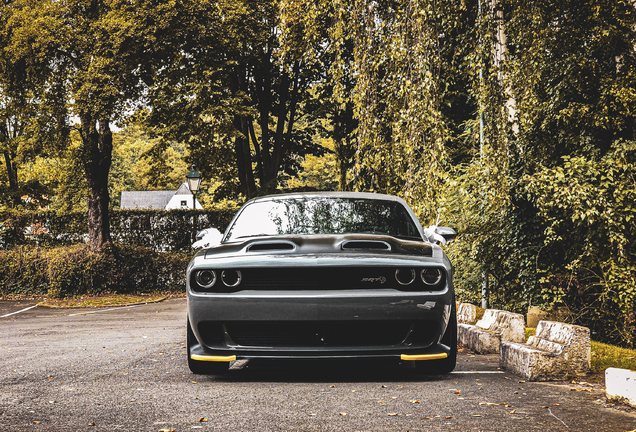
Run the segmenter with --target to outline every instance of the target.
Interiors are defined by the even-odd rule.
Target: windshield
[[[319,197],[301,197],[249,203],[245,206],[229,230],[226,242],[235,241],[244,237],[282,235],[344,234],[349,233],[365,233],[387,235],[405,239],[422,240],[414,221],[404,206],[399,202],[384,200],[353,198]]]

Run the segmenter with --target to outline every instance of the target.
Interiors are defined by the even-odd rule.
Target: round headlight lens
[[[234,287],[240,284],[242,277],[241,272],[237,270],[226,270],[222,272],[221,277],[224,284],[229,287]]]
[[[198,270],[195,277],[197,283],[203,288],[210,288],[215,284],[216,280],[216,275],[215,271],[211,270]]]
[[[402,285],[410,285],[414,281],[416,277],[416,273],[414,269],[397,269],[395,273],[395,277],[398,283]]]
[[[432,286],[439,284],[442,278],[442,271],[438,268],[426,268],[421,271],[421,278],[423,282],[427,285]]]

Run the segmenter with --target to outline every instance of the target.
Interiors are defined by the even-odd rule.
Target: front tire
[[[187,323],[187,346],[188,366],[192,373],[200,375],[221,375],[227,373],[229,368],[229,362],[210,362],[195,360],[191,359],[191,347],[198,343],[192,329],[188,318]]]
[[[456,366],[457,354],[457,325],[456,306],[453,300],[451,310],[451,315],[444,335],[442,338],[441,343],[450,347],[450,351],[447,357],[443,359],[427,361],[416,361],[415,366],[417,371],[426,374],[446,374],[452,372]]]

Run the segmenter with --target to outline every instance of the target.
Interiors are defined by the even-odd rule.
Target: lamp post
[[[193,210],[196,210],[196,194],[200,187],[201,182],[202,178],[201,174],[195,169],[195,164],[192,164],[191,171],[186,174],[186,179],[189,188],[193,195]],[[194,230],[193,235],[193,239],[196,238],[197,225],[196,220],[197,215],[193,215],[193,224]]]

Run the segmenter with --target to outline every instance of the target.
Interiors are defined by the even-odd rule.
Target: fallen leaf
[[[559,406],[559,404],[557,403],[553,403],[553,406]]]
[[[388,413],[388,416],[398,416],[398,413]]]
[[[357,392],[357,390],[356,389],[352,389],[351,392]]]
[[[445,416],[445,419],[449,420],[447,419],[452,419],[452,416]]]
[[[515,409],[511,411],[510,410],[510,414],[513,414],[517,412],[517,410]]]
[[[207,418],[203,417],[202,417],[197,421],[202,422],[207,422],[208,420]]]
[[[461,395],[461,390],[457,390],[453,393],[456,395]]]
[[[503,377],[507,380],[511,379],[509,377],[505,376]]]
[[[521,380],[517,382],[521,383],[525,383],[527,381],[523,380]]]
[[[198,384],[198,382],[196,381],[192,381],[192,384]]]
[[[34,421],[33,423],[37,425],[38,424],[40,424],[40,421]]]
[[[546,406],[541,406],[541,408],[545,409],[549,407]]]
[[[339,415],[344,416],[348,415],[347,414],[346,412],[340,412]]]
[[[95,424],[96,423],[92,422],[87,425],[89,426],[95,426]]]
[[[415,404],[415,403],[419,403],[422,401],[419,399],[414,399],[410,400],[410,403]]]
[[[337,386],[333,385],[330,385],[330,388],[334,388]]]

